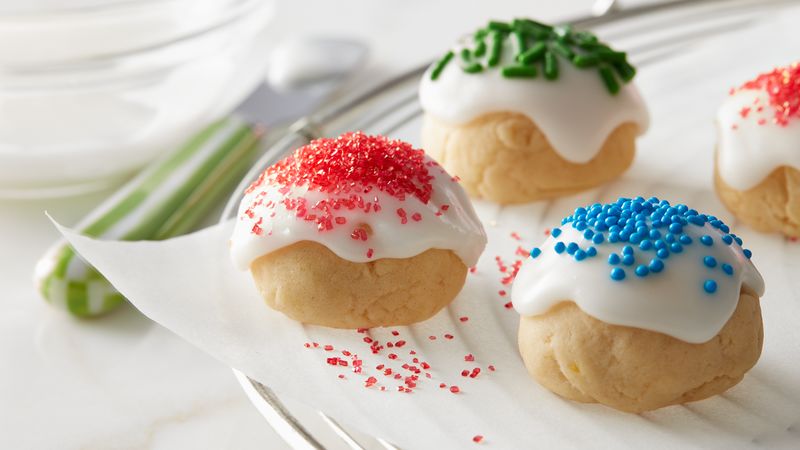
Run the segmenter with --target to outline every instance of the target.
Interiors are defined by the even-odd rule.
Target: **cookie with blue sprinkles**
[[[520,313],[519,350],[530,375],[545,387],[567,399],[599,403],[624,411],[636,413],[698,400],[723,392],[738,383],[759,358],[763,340],[760,301],[765,285],[743,240],[720,218],[679,203],[674,204],[664,199],[636,197],[578,207],[561,221],[542,245],[534,248],[515,279],[512,294],[514,308]]]

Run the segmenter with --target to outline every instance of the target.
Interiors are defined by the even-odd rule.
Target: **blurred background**
[[[58,234],[44,214],[45,210],[64,225],[91,224],[85,217],[93,210],[102,215],[113,209],[112,193],[146,167],[158,164],[164,174],[174,169],[166,158],[182,147],[192,158],[221,131],[215,128],[193,146],[183,144],[210,124],[234,113],[245,128],[219,158],[236,158],[232,166],[251,160],[265,141],[296,119],[351,92],[376,85],[435,58],[457,38],[492,18],[505,20],[519,15],[556,22],[602,10],[612,2],[583,0],[542,1],[346,0],[5,0],[0,3],[0,356],[4,370],[0,371],[0,448],[119,449],[158,448],[286,448],[247,399],[229,370],[108,294],[100,304],[92,300],[91,287],[82,286],[84,297],[74,293],[75,285],[53,276],[59,251]],[[201,225],[204,219],[187,212],[159,237],[167,237]],[[159,171],[148,167],[145,177],[133,180],[140,189],[152,189]],[[187,176],[186,183],[200,183],[216,173],[211,170]],[[165,214],[164,205],[155,205],[152,214]],[[627,0],[625,6],[643,4],[645,0]],[[150,236],[123,233],[115,237]]]

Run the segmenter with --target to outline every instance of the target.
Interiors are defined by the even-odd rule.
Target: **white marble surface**
[[[72,224],[108,193],[100,193],[78,198],[26,201],[0,200],[0,362],[0,449],[166,449],[183,448],[245,449],[286,448],[244,396],[229,369],[127,307],[99,320],[81,321],[49,308],[32,289],[31,274],[34,263],[57,236],[42,212],[48,210],[63,223]],[[534,15],[547,20],[588,11],[590,0],[571,0],[562,2],[472,1],[441,1],[372,2],[365,0],[346,0],[335,2],[316,0],[309,2],[280,2],[274,33],[278,37],[333,35],[363,39],[372,47],[370,62],[358,82],[375,82],[437,55],[459,35],[485,21],[488,16],[504,18],[516,15]]]

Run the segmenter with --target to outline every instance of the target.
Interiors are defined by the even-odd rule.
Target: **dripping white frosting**
[[[610,95],[595,68],[579,69],[559,56],[559,76],[557,80],[547,81],[541,72],[535,79],[512,79],[503,77],[499,68],[512,62],[516,44],[510,39],[505,42],[503,59],[497,68],[489,68],[478,74],[464,73],[456,57],[447,65],[436,80],[431,79],[431,68],[423,75],[419,90],[420,103],[425,111],[440,120],[457,124],[464,124],[487,113],[508,111],[524,114],[538,126],[561,157],[573,163],[586,163],[596,155],[611,132],[621,124],[631,122],[638,125],[640,135],[645,132],[649,124],[649,115],[639,92],[633,83],[623,84],[617,95]],[[454,52],[457,56],[461,47],[457,47]]]
[[[613,252],[619,254],[626,243],[605,243],[595,246],[598,256],[578,261],[566,253],[557,254],[553,249],[557,242],[577,242],[582,249],[594,244],[571,226],[562,227],[562,234],[557,238],[550,237],[541,247],[541,254],[535,259],[528,258],[517,275],[512,290],[512,300],[515,309],[523,316],[534,316],[544,314],[554,306],[565,301],[573,301],[586,313],[606,323],[639,328],[662,333],[690,343],[703,343],[714,337],[731,317],[738,303],[742,284],[748,285],[759,297],[764,293],[764,283],[760,274],[737,243],[726,245],[720,239],[725,234],[707,224],[703,226],[687,226],[683,230],[695,243],[683,247],[683,252],[672,254],[664,261],[666,265],[662,272],[641,278],[634,274],[635,265],[648,263],[652,255],[636,250],[636,262],[630,266],[608,264],[608,255]],[[609,277],[612,267],[622,267],[627,273],[625,280],[615,281]],[[712,294],[704,292],[703,285],[706,278],[717,281],[717,291]],[[715,243],[709,247],[697,242],[704,233],[712,237]],[[713,256],[718,263],[713,269],[702,264],[704,256]],[[724,263],[733,266],[733,275],[726,275],[720,267]]]
[[[791,120],[784,126],[773,123],[774,109],[770,104],[769,94],[763,90],[744,89],[738,90],[727,98],[720,108],[717,116],[719,135],[717,166],[720,177],[730,186],[741,191],[755,187],[777,168],[784,166],[800,169],[800,120]],[[759,106],[764,109],[758,111]]]
[[[305,220],[284,206],[282,200],[287,197],[304,198],[309,205],[330,197],[323,193],[296,186],[287,188],[265,181],[261,187],[246,194],[240,205],[238,217],[231,240],[231,254],[234,264],[245,271],[256,258],[301,241],[312,241],[323,245],[343,259],[359,263],[384,258],[410,258],[430,249],[452,250],[469,267],[476,263],[486,244],[486,235],[463,188],[439,166],[426,156],[433,187],[431,198],[427,204],[409,194],[404,201],[376,189],[364,195],[365,201],[380,205],[380,211],[365,212],[362,208],[338,210],[336,215],[345,219],[346,224],[336,226],[329,230],[319,231],[315,222]],[[351,236],[355,227],[365,223],[372,231],[367,240],[355,239]],[[402,207],[407,219],[404,225],[397,211]],[[255,234],[252,227],[258,223],[262,234]],[[263,199],[258,206],[250,207],[257,199]],[[412,218],[416,212],[420,214],[419,221]],[[249,208],[253,214],[246,213]]]

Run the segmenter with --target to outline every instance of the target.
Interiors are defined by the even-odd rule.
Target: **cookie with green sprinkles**
[[[420,101],[425,112],[423,147],[452,173],[460,177],[465,188],[472,196],[504,204],[534,201],[567,195],[611,181],[627,169],[635,153],[635,138],[647,129],[648,112],[633,82],[637,70],[629,63],[626,53],[610,46],[588,31],[521,18],[508,21],[493,20],[458,42],[430,67],[420,82]]]

